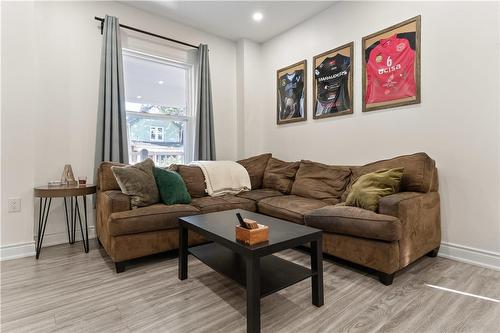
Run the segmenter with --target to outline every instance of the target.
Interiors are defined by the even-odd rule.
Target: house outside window
[[[129,157],[130,164],[137,163],[149,158],[153,160],[156,166],[165,167],[173,163],[181,164],[191,162],[192,114],[192,65],[123,49],[123,57],[127,120]]]

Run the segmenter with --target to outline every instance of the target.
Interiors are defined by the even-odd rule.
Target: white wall
[[[497,59],[498,66],[500,69],[500,4],[498,4],[497,13],[498,18],[497,23],[498,30],[497,49],[498,54]],[[498,137],[497,142],[499,142],[500,143],[500,114],[498,117],[497,115],[498,129]],[[498,100],[498,104],[500,107],[500,93],[497,94]],[[497,225],[498,231],[499,236],[500,234],[500,221]],[[500,156],[500,145],[499,143],[498,146],[498,156]],[[498,71],[498,82],[500,82],[500,71]]]
[[[238,94],[237,131],[237,156],[239,159],[258,154],[262,145],[260,133],[261,129],[260,123],[262,120],[258,111],[261,109],[260,88],[261,79],[260,75],[261,63],[261,45],[246,39],[241,39],[237,45],[237,90]]]
[[[33,197],[33,187],[61,177],[63,165],[70,162],[76,175],[88,175],[92,181],[94,155],[101,38],[94,16],[115,15],[123,23],[168,36],[194,44],[204,43],[209,44],[215,117],[217,155],[219,159],[236,159],[236,44],[228,40],[175,23],[161,17],[115,2],[1,2],[2,44],[2,76],[1,133],[2,155],[1,160],[2,186],[1,237],[2,257],[16,254],[20,251],[33,251],[34,227],[36,212]],[[47,245],[66,241],[62,200],[54,200],[44,242]],[[11,197],[22,197],[22,211],[18,213],[7,213],[7,199]],[[12,245],[25,245],[16,250]]]
[[[2,48],[1,67],[2,71],[1,128],[1,134],[2,154],[1,159],[2,185],[1,220],[0,237],[2,245],[20,244],[29,243],[24,250],[32,251],[33,231],[33,218],[32,189],[34,181],[34,163],[35,159],[33,145],[35,141],[34,124],[35,124],[34,113],[35,96],[34,83],[35,62],[33,61],[34,47],[34,26],[33,21],[29,19],[20,24],[20,18],[34,18],[34,5],[30,3],[20,3],[14,6],[1,2],[1,28]],[[22,209],[21,213],[12,213],[7,215],[7,197],[18,197],[23,198]],[[9,50],[20,50],[15,53]],[[4,239],[9,241],[4,243]]]
[[[261,57],[260,85],[248,89],[261,89],[256,104],[262,103],[262,108],[251,112],[259,114],[261,131],[255,131],[254,125],[245,126],[246,132],[254,134],[253,139],[261,144],[257,151],[270,151],[277,157],[287,160],[309,159],[334,164],[359,164],[403,154],[424,151],[435,159],[439,168],[442,209],[443,242],[450,246],[457,245],[492,252],[497,265],[500,261],[500,181],[499,60],[499,29],[499,3],[484,3],[448,2],[444,3],[422,2],[339,2],[323,12],[262,45]],[[422,15],[422,104],[368,113],[361,113],[361,37],[420,14]],[[345,116],[316,120],[312,120],[312,57],[317,54],[354,40],[354,114]],[[276,70],[305,58],[308,63],[308,120],[304,122],[277,126],[275,121],[276,103],[275,80]]]

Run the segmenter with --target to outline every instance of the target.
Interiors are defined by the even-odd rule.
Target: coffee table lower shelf
[[[305,267],[280,258],[274,255],[269,255],[260,258],[261,298],[292,285],[296,283],[312,276],[313,274],[311,270]],[[235,281],[245,288],[246,282],[246,272],[245,259],[241,256],[231,250],[216,243],[210,243],[189,248],[188,251],[201,261],[216,271]]]

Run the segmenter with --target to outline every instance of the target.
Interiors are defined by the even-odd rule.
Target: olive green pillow
[[[159,202],[159,195],[153,171],[154,167],[154,162],[149,158],[137,164],[121,167],[116,166],[110,167],[122,192],[130,196],[131,204],[133,208],[151,205]]]
[[[377,212],[380,198],[389,195],[399,192],[399,187],[403,174],[403,168],[396,168],[394,169],[386,169],[366,174],[358,178],[352,186],[351,190],[346,200],[346,206],[354,206]]]
[[[176,204],[191,204],[191,197],[188,192],[186,185],[182,178],[177,172],[159,168],[154,167],[154,174],[158,188],[161,200],[165,204],[169,205]]]

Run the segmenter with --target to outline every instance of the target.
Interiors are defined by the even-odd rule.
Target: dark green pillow
[[[352,188],[346,200],[346,206],[354,206],[377,212],[380,198],[389,195],[399,192],[399,186],[403,173],[404,168],[396,168],[394,169],[386,169],[366,174],[358,178],[352,186]]]
[[[161,200],[165,204],[169,205],[176,204],[191,204],[191,198],[187,190],[187,188],[181,176],[176,172],[154,167],[154,174]]]

